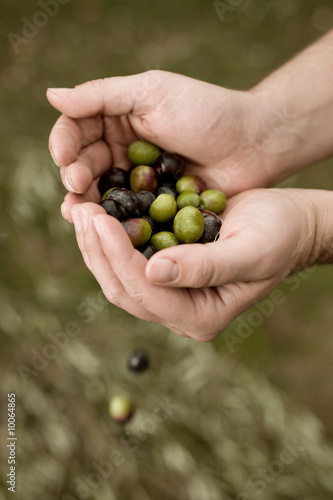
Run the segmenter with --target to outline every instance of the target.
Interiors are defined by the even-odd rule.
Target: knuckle
[[[202,259],[202,263],[201,267],[196,267],[194,271],[193,280],[194,285],[192,286],[199,287],[208,287],[217,284],[219,280],[218,271],[216,264],[213,259],[209,257],[203,253]]]
[[[255,266],[257,279],[265,279],[270,277],[274,274],[275,268],[276,263],[279,262],[279,258],[274,256],[274,251],[272,248],[272,251],[269,251],[264,254],[266,255],[261,256],[260,260],[258,260]]]
[[[130,298],[134,300],[139,306],[148,311],[150,310],[151,302],[152,304],[151,298],[150,298],[143,292],[139,290],[134,286],[133,287],[127,288],[127,292]]]
[[[98,90],[99,91],[103,88],[104,84],[104,79],[100,78],[98,79],[90,80],[82,84],[77,85],[76,84],[75,89],[80,89],[86,86],[91,87],[94,91]]]
[[[103,292],[108,301],[112,304],[118,307],[121,307],[121,292],[119,288],[119,287],[114,286],[112,287],[108,286],[106,287],[102,287]]]

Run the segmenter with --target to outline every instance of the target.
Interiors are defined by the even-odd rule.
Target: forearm
[[[258,118],[260,125],[251,140],[264,156],[269,179],[274,183],[290,176],[309,165],[333,155],[333,30],[321,39],[271,75],[250,91],[258,107],[260,114]]]

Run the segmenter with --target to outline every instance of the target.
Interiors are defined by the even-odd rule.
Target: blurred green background
[[[68,87],[92,79],[135,73],[155,68],[173,71],[227,87],[246,89],[333,27],[333,8],[331,0],[245,0],[220,2],[219,16],[213,2],[202,0],[169,0],[115,1],[97,0],[36,2],[31,0],[5,1],[1,3],[0,138],[0,202],[1,212],[0,235],[1,273],[0,306],[0,500],[10,498],[7,488],[7,393],[17,393],[17,499],[172,500],[330,499],[333,495],[333,404],[332,267],[317,268],[280,286],[285,300],[257,327],[231,352],[222,334],[211,344],[199,344],[179,337],[160,326],[140,321],[102,300],[98,285],[85,267],[76,245],[72,227],[60,217],[60,205],[65,192],[47,149],[49,131],[58,115],[45,100],[46,87]],[[332,160],[314,166],[283,185],[333,189]],[[108,417],[108,399],[115,393],[127,393],[137,408],[132,422],[121,428]],[[135,348],[146,348],[152,359],[151,369],[140,375],[131,374],[126,367],[127,358]],[[226,329],[229,335],[236,335],[242,324],[254,322],[256,307]],[[39,16],[47,3],[50,15]]]

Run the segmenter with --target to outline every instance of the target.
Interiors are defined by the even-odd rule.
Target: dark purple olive
[[[155,250],[153,246],[149,244],[146,244],[146,245],[140,248],[139,249],[142,254],[149,260],[155,252]]]
[[[155,223],[155,227],[154,234],[158,232],[166,231],[173,232],[173,223],[174,219],[172,219],[168,221],[163,223]]]
[[[161,194],[171,194],[176,200],[178,195],[176,191],[173,187],[172,187],[168,185],[164,185],[159,188],[158,188],[157,192],[157,196],[159,196]]]
[[[136,350],[131,356],[128,361],[127,365],[130,370],[136,372],[142,372],[146,370],[149,366],[150,360],[148,355],[146,351],[142,350]]]
[[[125,208],[118,202],[114,200],[109,199],[105,199],[100,205],[104,208],[108,215],[110,215],[114,217],[120,221],[122,221],[128,218],[128,214]]]
[[[155,194],[149,191],[141,191],[137,193],[136,194],[140,204],[140,210],[141,214],[147,214],[149,213],[149,209],[152,203],[156,198]]]
[[[199,209],[202,214],[204,218],[204,231],[202,236],[199,241],[199,243],[207,243],[216,241],[218,239],[220,231],[222,224],[222,220],[214,213],[203,209]]]
[[[133,192],[137,193],[141,191],[147,191],[154,192],[156,189],[158,184],[158,180],[156,172],[154,168],[150,166],[141,165],[136,167],[131,171],[130,176],[130,187]]]
[[[129,174],[126,170],[119,168],[115,167],[111,167],[106,173],[102,175],[100,179],[98,184],[98,188],[102,196],[107,190],[113,187],[129,187]]]
[[[158,175],[162,180],[166,182],[170,181],[177,180],[184,175],[186,165],[183,157],[178,154],[174,153],[162,153],[157,159],[155,166],[156,171]]]
[[[134,247],[137,248],[142,246],[148,242],[151,236],[151,228],[150,224],[146,221],[140,218],[131,218],[133,219],[128,219],[122,222],[122,224],[128,235]]]
[[[105,200],[111,199],[116,201],[122,205],[125,209],[127,213],[129,218],[132,217],[140,217],[140,204],[136,194],[131,191],[125,188],[115,188],[107,193]]]

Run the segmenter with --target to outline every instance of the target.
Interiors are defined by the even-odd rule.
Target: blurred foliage
[[[45,100],[46,87],[71,86],[90,79],[141,72],[151,68],[170,70],[228,87],[244,89],[251,86],[333,26],[333,8],[330,0],[244,0],[221,20],[210,1],[200,0],[140,1],[70,0],[15,52],[7,34],[22,35],[22,29],[41,9],[40,3],[30,0],[1,3],[0,29],[2,37],[0,90],[0,205],[1,209],[0,368],[0,433],[1,453],[5,450],[7,393],[17,392],[18,498],[27,500],[41,498],[45,500],[86,498],[126,500],[130,499],[247,500],[257,498],[268,500],[333,498],[333,449],[330,438],[333,434],[332,363],[332,268],[324,267],[300,279],[297,289],[286,282],[281,288],[286,299],[231,355],[222,335],[211,344],[200,344],[179,338],[158,325],[143,322],[102,301],[98,286],[83,264],[70,226],[61,217],[59,208],[65,192],[47,149],[48,135],[57,115]],[[109,396],[120,391],[129,394],[138,409],[129,424],[121,428],[110,421],[107,410]],[[283,185],[332,189],[333,183],[331,159],[306,171]],[[126,359],[136,347],[148,349],[153,363],[148,372],[137,377],[126,370]],[[0,500],[8,498],[6,487],[6,451],[0,461]],[[280,454],[290,446],[306,448],[281,468]],[[236,333],[241,323],[237,319],[227,332]],[[268,480],[258,479],[263,470],[269,471]]]

